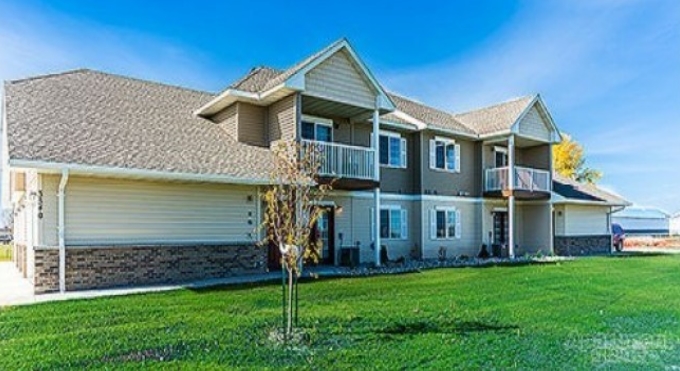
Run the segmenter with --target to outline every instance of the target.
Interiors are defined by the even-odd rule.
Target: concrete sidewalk
[[[19,273],[12,263],[0,263],[0,306],[31,304],[45,302],[92,298],[168,291],[186,288],[195,289],[216,286],[234,285],[264,282],[281,282],[281,271],[270,272],[197,281],[181,284],[160,285],[140,287],[128,287],[79,291],[34,295],[31,286],[26,279],[21,278]],[[478,267],[497,265],[548,264],[574,259],[570,257],[545,257],[535,258],[520,257],[513,259],[504,258],[452,260],[440,261],[436,260],[418,261],[412,261],[399,265],[390,265],[378,267],[360,266],[355,268],[331,266],[322,266],[306,267],[302,278],[317,277],[363,277],[377,275],[409,273],[432,269],[445,268]]]
[[[0,262],[0,307],[17,303],[23,303],[28,299],[34,296],[32,287],[28,280],[23,278],[13,262]]]
[[[281,271],[197,281],[191,283],[147,286],[142,286],[92,290],[75,291],[63,293],[51,293],[35,295],[32,287],[27,279],[23,279],[13,263],[2,262],[0,266],[0,307],[32,304],[46,302],[93,298],[169,291],[187,288],[192,289],[205,288],[215,286],[234,285],[264,282],[277,282],[281,280]],[[340,267],[316,267],[306,269],[304,277],[315,275],[326,277],[340,277],[353,275],[351,269]]]

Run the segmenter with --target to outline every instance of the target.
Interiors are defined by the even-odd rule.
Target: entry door
[[[324,264],[333,265],[335,261],[334,231],[334,207],[324,207],[320,216],[316,223],[314,233],[312,233],[312,242],[317,241],[321,241],[321,247],[319,259],[319,263]]]
[[[493,218],[494,244],[499,244],[504,245],[508,243],[508,212],[494,212]]]

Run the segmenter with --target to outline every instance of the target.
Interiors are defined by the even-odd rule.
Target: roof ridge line
[[[124,75],[117,73],[91,69],[85,69],[86,72],[91,72],[97,74],[120,78],[138,82],[156,85],[176,89],[193,92],[214,96],[216,93],[178,85],[174,84],[157,81],[150,80],[131,76]]]
[[[156,81],[135,77],[104,71],[87,68],[81,68],[77,69],[69,70],[61,72],[39,75],[21,79],[5,81],[12,84],[55,77],[59,77],[72,74],[81,73],[90,73],[108,76],[133,81],[176,89],[215,96],[215,93],[210,92],[168,83]]]
[[[44,79],[66,75],[78,73],[88,72],[93,70],[86,68],[79,68],[75,69],[71,69],[60,72],[56,72],[38,75],[31,76],[12,80],[6,80],[3,82],[11,84],[19,83],[36,80]]]
[[[459,115],[463,115],[475,112],[492,108],[511,103],[527,98],[531,98],[534,99],[540,95],[534,92],[534,94],[530,94],[513,98],[503,101],[489,105],[475,108],[463,112],[455,113],[453,114],[457,116]]]

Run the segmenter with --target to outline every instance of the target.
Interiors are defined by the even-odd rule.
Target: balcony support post
[[[508,187],[510,193],[508,203],[509,233],[508,244],[509,242],[508,250],[510,259],[515,257],[515,198],[514,194],[515,186],[515,139],[514,134],[510,134],[508,141]]]
[[[380,174],[379,151],[379,111],[377,108],[373,111],[372,126],[372,146],[374,153],[374,164],[373,162],[374,170],[374,180],[379,183],[380,179]]]
[[[381,205],[380,194],[381,192],[379,187],[374,188],[374,211],[373,215],[374,219],[373,225],[374,229],[373,233],[374,237],[375,266],[381,266],[381,259],[380,261],[381,253],[380,254],[381,246],[380,223],[380,213]]]
[[[374,176],[374,180],[379,183],[380,179],[379,146],[380,146],[379,135],[379,123],[380,117],[379,108],[380,98],[376,96],[376,103],[372,119],[372,140],[373,156]],[[375,263],[376,267],[381,265],[380,256],[381,258],[380,214],[380,208],[381,204],[380,195],[380,188],[378,184],[374,190],[374,230]]]

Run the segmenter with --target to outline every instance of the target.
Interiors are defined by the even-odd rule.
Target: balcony
[[[375,171],[375,152],[373,148],[347,145],[337,143],[307,140],[302,140],[302,147],[307,148],[311,147],[316,148],[321,158],[321,166],[319,172],[322,177],[333,178],[338,182],[341,188],[349,188],[353,189],[370,188],[376,186]],[[360,182],[351,182],[351,180],[357,180]]]
[[[500,193],[505,197],[513,194],[530,198],[549,196],[551,179],[549,171],[537,169],[516,166],[514,169],[514,188],[510,190],[508,177],[509,167],[504,167],[494,168],[486,170],[484,186],[484,192],[492,195],[496,193]]]

